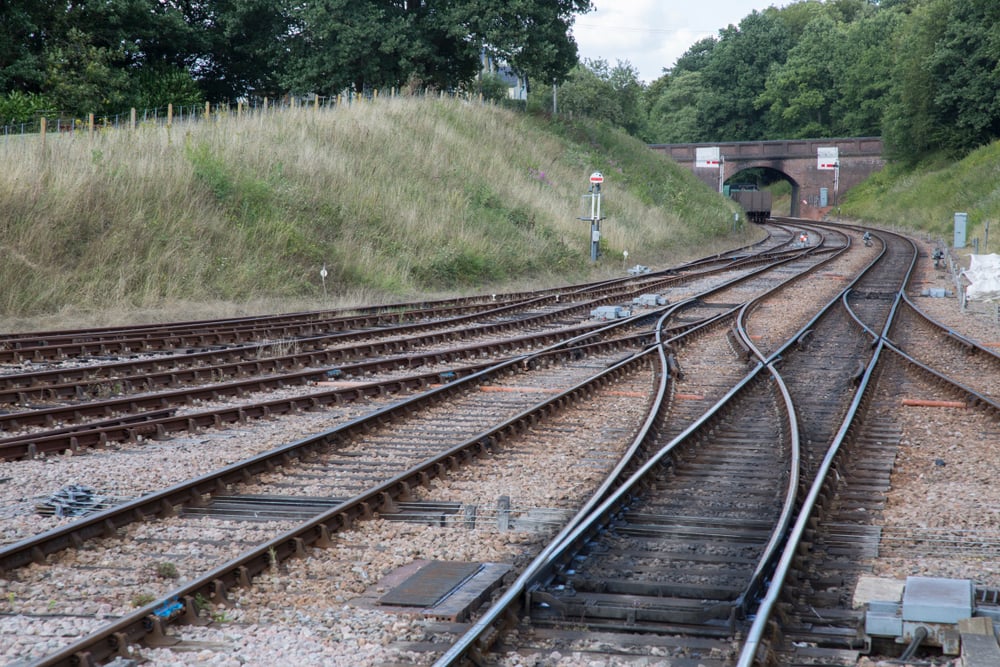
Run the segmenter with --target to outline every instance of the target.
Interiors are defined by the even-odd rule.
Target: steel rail
[[[619,345],[619,339],[604,343],[588,343],[589,334],[554,344],[533,354],[516,356],[500,362],[470,368],[468,374],[443,383],[439,372],[411,378],[410,382],[422,388],[435,384],[425,391],[352,420],[336,428],[271,450],[192,480],[140,498],[72,523],[0,548],[0,572],[16,568],[98,535],[111,533],[135,519],[171,513],[173,507],[224,490],[228,484],[244,482],[249,474],[258,474],[297,458],[305,457],[318,447],[329,447],[342,437],[352,435],[411,412],[446,400],[462,391],[469,391],[485,381],[548,361],[557,355],[575,357],[585,353],[576,343],[596,349],[616,349]],[[382,395],[385,391],[383,386],[373,383],[344,390],[348,395]],[[241,421],[246,418],[247,407],[229,409]],[[271,414],[265,406],[255,406],[259,417]],[[608,331],[623,326],[627,320],[604,326]],[[300,397],[302,409],[308,409],[310,396]],[[637,346],[644,344],[641,336],[633,339]],[[408,386],[400,380],[394,380],[403,387]],[[215,420],[215,413],[208,413]]]
[[[414,487],[428,484],[433,478],[488,451],[505,438],[523,433],[533,424],[564,407],[570,402],[586,398],[598,385],[605,385],[622,374],[648,365],[648,353],[632,356],[523,412],[311,519],[172,591],[158,600],[59,651],[32,663],[36,667],[93,665],[112,656],[129,657],[129,645],[148,637],[162,637],[167,622],[191,620],[197,595],[222,605],[230,588],[250,585],[255,576],[289,558],[303,555],[306,547],[327,545],[331,535],[377,513],[388,511]],[[321,443],[391,420],[393,416],[415,408],[414,402],[427,399],[423,395],[402,405],[396,405],[327,432],[277,449],[255,458],[255,463],[278,456],[290,460]],[[124,511],[140,511],[146,501],[165,502],[167,492],[190,496],[200,492],[209,492],[222,481],[220,474],[212,473],[197,480],[128,504]],[[517,364],[530,363],[531,356],[526,356],[469,377],[473,383]],[[174,613],[164,616],[156,612],[173,601],[180,601]],[[242,476],[239,464],[224,469],[238,481]],[[92,521],[99,522],[109,514],[110,510],[95,515]]]
[[[184,335],[175,335],[171,341],[160,340],[161,346],[149,346],[152,340],[143,338],[99,340],[92,342],[68,342],[62,345],[13,348],[0,348],[0,362],[7,362],[28,360],[59,359],[90,354],[106,355],[113,351],[120,353],[155,352],[181,348],[212,346],[221,343],[205,340],[204,335],[195,333],[189,342]],[[528,308],[558,301],[558,296],[548,296],[512,304],[508,304],[469,314],[465,314],[436,321],[379,327],[376,333],[383,335],[394,333],[399,334],[458,326],[490,317],[500,317]],[[357,331],[358,327],[352,327],[352,331],[345,331],[333,334],[315,335],[296,338],[294,342],[299,345],[326,345],[332,342],[356,339],[371,336],[373,331]],[[264,343],[251,343],[233,340],[221,342],[237,349],[279,349],[288,341],[275,341]],[[43,356],[44,350],[54,350],[54,356]],[[580,310],[586,306],[575,306]]]
[[[429,309],[453,307],[457,308],[481,305],[494,307],[498,299],[502,302],[537,297],[538,292],[528,292],[519,294],[489,295],[383,305],[350,307],[331,310],[320,310],[268,315],[250,315],[210,320],[191,320],[158,324],[131,324],[112,327],[96,327],[81,329],[57,329],[45,331],[30,331],[0,334],[0,345],[19,344],[32,340],[46,341],[78,338],[93,338],[132,335],[170,331],[192,332],[199,329],[229,328],[258,324],[265,326],[272,323],[278,326],[285,322],[317,322],[375,315],[386,315],[425,312]]]
[[[180,347],[231,345],[262,338],[291,338],[379,327],[406,322],[416,322],[492,311],[501,306],[515,306],[519,303],[531,303],[540,297],[519,301],[484,301],[471,304],[441,306],[435,309],[385,310],[367,314],[355,314],[325,319],[308,316],[287,316],[280,319],[270,318],[252,319],[236,324],[214,324],[210,321],[191,328],[167,324],[97,334],[73,332],[60,332],[33,338],[0,338],[0,349],[22,350],[41,349],[87,343],[93,345],[108,343],[119,347],[146,342],[147,348],[160,349]]]
[[[923,375],[939,386],[943,386],[958,394],[963,395],[968,407],[981,407],[989,411],[995,416],[1000,416],[1000,401],[989,396],[952,378],[945,373],[913,357],[887,339],[884,339],[884,348],[907,362]]]
[[[206,320],[193,320],[154,324],[123,325],[112,327],[103,327],[10,333],[0,335],[0,346],[9,342],[32,339],[46,340],[67,336],[94,336],[139,333],[150,331],[191,331],[202,328],[237,326],[262,322],[280,323],[284,321],[324,320],[388,314],[404,311],[423,311],[440,308],[472,306],[479,304],[495,306],[495,302],[513,301],[536,298],[550,289],[532,292],[511,293],[408,302],[392,304],[344,307],[337,309],[235,317]]]
[[[113,634],[108,637],[109,641],[109,644],[119,644],[119,640],[123,638],[121,634]],[[185,608],[190,611],[191,605],[190,599],[188,597]],[[662,349],[657,349],[657,354],[662,356],[663,352]],[[218,589],[217,582],[215,582],[215,588],[212,590],[217,593]],[[89,660],[90,656],[83,656],[83,660]],[[639,358],[638,355],[632,358],[633,359]],[[331,510],[331,512],[336,512],[336,508],[335,510]],[[627,361],[622,363],[628,363]],[[245,575],[245,572],[241,574]],[[665,375],[664,380],[665,382]]]
[[[223,377],[239,377],[256,376],[285,371],[290,384],[298,383],[297,376],[312,380],[322,376],[339,377],[364,375],[379,371],[418,367],[430,363],[450,361],[525,347],[535,347],[598,329],[601,323],[584,322],[579,325],[491,342],[463,346],[442,350],[420,351],[398,356],[399,344],[386,344],[380,349],[397,355],[370,360],[356,361],[367,357],[360,352],[371,352],[371,344],[355,348],[344,348],[257,359],[243,359],[215,365],[190,365],[179,368],[161,369],[162,359],[136,363],[115,364],[115,368],[126,368],[132,374],[96,375],[85,366],[69,372],[58,370],[26,376],[0,376],[0,402],[27,405],[33,400],[76,399],[109,391],[122,394],[137,391],[151,391],[158,387],[175,387],[179,385],[218,380]],[[22,380],[56,379],[61,381],[48,384],[19,385]],[[311,370],[287,373],[287,369],[299,369],[311,366]],[[111,369],[107,365],[93,369],[103,373]],[[345,361],[349,362],[330,366],[331,361]],[[411,338],[417,346],[423,341]],[[66,382],[69,375],[78,379]]]
[[[434,663],[436,667],[447,667],[467,661],[478,663],[482,662],[482,654],[496,638],[500,627],[523,596],[549,571],[588,541],[596,524],[605,520],[648,472],[656,468],[662,459],[680,443],[695,434],[761,373],[765,366],[758,362],[754,369],[713,406],[681,433],[644,462],[623,482],[616,478],[628,469],[624,464],[607,478],[606,482],[525,570],[503,595]],[[788,391],[772,368],[766,370],[776,379],[786,409],[792,441],[792,451],[789,480],[779,518],[760,559],[736,605],[745,611],[765,584],[770,561],[780,546],[794,515],[800,455],[797,424]],[[647,449],[654,434],[651,428],[643,428],[629,452],[637,452]],[[666,341],[662,337],[663,323],[662,319],[657,328],[658,342],[656,348],[661,356],[669,344],[678,342],[683,336]],[[655,401],[647,423],[652,425],[662,407],[664,394],[660,393]],[[729,310],[696,327],[706,329],[732,315]],[[669,364],[662,372],[664,378],[669,375]]]
[[[481,333],[497,333],[496,325],[484,325],[484,329],[467,329],[444,336],[440,331],[409,338],[369,342],[349,347],[329,348],[300,352],[291,352],[271,357],[260,357],[260,347],[252,347],[119,362],[97,366],[82,366],[0,376],[0,402],[24,403],[32,398],[78,397],[85,392],[73,389],[111,382],[127,383],[149,389],[175,377],[181,379],[189,377],[195,381],[205,376],[237,376],[279,371],[291,368],[316,367],[368,358],[372,354],[397,354],[411,343],[416,346],[438,343]],[[533,337],[558,336],[573,328],[567,327],[554,332],[535,334],[511,340],[528,340]],[[420,352],[409,356],[422,359],[437,355],[447,358],[451,350],[435,352]],[[600,324],[584,322],[577,326],[578,331],[600,328]]]
[[[108,336],[116,337],[170,331],[193,332],[199,329],[211,331],[221,328],[233,328],[243,326],[281,326],[285,323],[328,323],[332,320],[354,320],[373,316],[394,318],[420,316],[443,309],[474,308],[481,306],[495,307],[496,302],[505,303],[537,299],[541,296],[550,296],[572,290],[585,291],[589,286],[580,285],[549,288],[527,292],[514,292],[374,305],[345,307],[336,309],[307,311],[203,320],[191,320],[158,324],[144,324],[26,332],[0,334],[0,348],[11,344],[23,347],[23,343],[32,339],[47,341]],[[706,261],[717,261],[723,255],[747,251],[766,242],[770,238],[769,234],[762,240],[722,254],[683,264],[673,270],[679,270]],[[593,288],[627,282],[634,279],[625,278],[590,283]]]
[[[763,642],[764,636],[776,608],[786,580],[793,564],[793,560],[841,446],[850,433],[851,427],[862,406],[866,394],[875,388],[871,380],[886,342],[884,337],[892,324],[897,307],[915,266],[917,253],[912,241],[903,237],[898,237],[908,242],[913,250],[912,257],[881,332],[875,335],[873,352],[865,368],[858,387],[842,421],[819,466],[798,511],[796,521],[788,534],[785,546],[777,559],[768,589],[760,602],[753,622],[745,636],[736,667],[750,667],[764,663],[767,648]],[[884,247],[882,252],[862,274],[842,291],[827,307],[840,299],[857,322],[861,323],[848,306],[846,299],[849,291],[885,253]],[[765,360],[769,365],[780,359],[782,354],[794,341],[790,341]],[[796,338],[804,334],[821,315],[817,315],[812,322],[803,327]],[[866,332],[873,333],[870,328],[865,327]]]
[[[382,383],[381,388],[367,387],[359,391],[349,390],[313,393],[306,397],[268,401],[249,406],[156,420],[128,429],[112,427],[87,431],[77,427],[72,434],[55,436],[48,432],[36,433],[0,441],[0,457],[8,460],[35,456],[39,453],[68,450],[77,451],[82,447],[101,446],[112,440],[134,440],[139,436],[163,437],[171,432],[208,427],[220,423],[241,422],[250,417],[261,417],[314,408],[334,402],[340,402],[422,387],[434,381],[433,374]],[[107,415],[122,409],[135,411],[145,406],[149,409],[162,408],[172,404],[188,404],[197,399],[215,400],[222,396],[238,396],[245,392],[284,387],[325,378],[333,371],[319,370],[205,386],[136,397],[132,396],[85,404],[12,413],[0,416],[0,427],[49,424],[61,418],[77,422],[83,414]],[[669,308],[671,312],[700,303],[702,299],[754,278],[775,268],[813,253],[813,249],[799,250],[788,256],[704,291]],[[606,325],[584,325],[568,332],[581,340],[588,334],[608,330]],[[398,357],[359,365],[354,370],[399,366]],[[518,338],[514,341],[528,340],[533,344],[561,337],[562,331]],[[426,353],[433,360],[453,359],[461,350]],[[655,309],[619,323],[639,322],[660,312]],[[423,358],[418,354],[403,358],[409,366]],[[509,349],[513,344],[509,341],[492,344],[496,349]],[[786,279],[782,284],[807,274],[821,264]],[[245,366],[270,366],[264,362],[241,362]],[[335,371],[351,372],[351,366],[342,366]],[[467,368],[459,370],[462,375],[472,371]],[[679,328],[686,330],[695,326],[690,324]],[[472,370],[485,367],[478,364]]]
[[[421,390],[481,371],[513,357],[508,357],[502,360],[451,368],[447,371],[433,372],[380,381],[243,405],[180,415],[174,410],[159,410],[95,423],[93,429],[84,424],[0,440],[0,459],[11,460],[34,457],[38,454],[67,451],[78,452],[83,448],[104,446],[110,442],[137,441],[140,436],[160,440],[175,432],[195,432],[208,428],[318,409],[330,405],[340,405],[389,395]],[[584,355],[609,349],[629,347],[643,348],[648,345],[649,333],[638,333],[626,337],[571,346],[567,349],[540,353],[540,358],[556,355]]]
[[[973,351],[977,354],[987,357],[991,363],[1000,363],[1000,353],[993,350],[962,334],[934,319],[913,302],[904,291],[902,298],[903,303],[918,317],[927,322],[934,327],[942,331],[942,335],[950,342],[968,351]]]
[[[646,443],[652,436],[658,412],[666,397],[669,369],[663,345],[659,343],[643,354],[655,355],[659,364],[657,389],[643,424],[622,458],[598,489],[567,522],[505,591],[449,649],[435,661],[434,667],[445,667],[457,664],[471,652],[480,657],[484,642],[488,643],[495,639],[501,627],[535,578],[561,550],[561,546],[576,535],[580,527],[599,506],[623,473],[628,462]],[[661,325],[666,316],[659,321]]]

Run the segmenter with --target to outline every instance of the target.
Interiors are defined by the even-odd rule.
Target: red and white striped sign
[[[833,170],[838,168],[839,164],[839,149],[836,147],[817,147],[817,168],[820,170]]]
[[[701,147],[696,149],[696,168],[718,168],[720,164],[720,151],[719,147]]]

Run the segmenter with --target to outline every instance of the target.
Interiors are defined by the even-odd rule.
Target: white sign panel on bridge
[[[835,170],[839,165],[839,151],[838,147],[817,147],[817,169],[822,170]]]
[[[696,149],[696,159],[695,168],[718,168],[720,164],[720,147],[700,147]]]

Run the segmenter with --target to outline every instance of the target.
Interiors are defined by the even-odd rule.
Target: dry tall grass
[[[623,135],[585,124],[553,123],[497,108],[447,99],[398,98],[331,109],[303,108],[178,125],[66,135],[15,138],[0,145],[5,167],[0,177],[4,213],[0,225],[0,325],[7,329],[23,326],[25,317],[78,317],[81,322],[128,319],[127,313],[145,313],[153,318],[179,308],[205,315],[189,304],[211,304],[216,311],[337,303],[391,301],[419,293],[490,291],[514,282],[555,284],[622,269],[622,250],[629,250],[629,263],[655,264],[706,252],[706,239],[719,239],[729,230],[733,208],[686,172]],[[603,259],[594,267],[589,260],[589,224],[578,220],[591,171],[605,172]],[[329,272],[324,289],[319,270],[325,264]]]

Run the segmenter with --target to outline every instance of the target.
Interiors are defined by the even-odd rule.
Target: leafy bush
[[[134,106],[141,109],[163,108],[172,103],[174,107],[199,105],[204,103],[204,96],[194,80],[186,70],[175,68],[145,69],[137,76],[138,91]]]
[[[52,101],[42,95],[35,93],[26,93],[18,91],[13,91],[0,98],[0,125],[8,125],[32,122],[43,112],[51,110],[53,106]]]
[[[508,99],[508,93],[509,87],[507,82],[501,77],[494,73],[485,73],[479,79],[475,88],[477,93],[481,94],[484,100],[495,102],[501,102]]]

